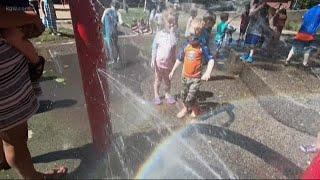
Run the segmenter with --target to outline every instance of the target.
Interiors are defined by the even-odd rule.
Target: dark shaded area
[[[234,80],[235,78],[231,76],[220,75],[218,76],[213,76],[208,80],[211,81],[215,81],[230,80]]]
[[[206,121],[221,113],[225,112],[228,114],[229,118],[224,124],[221,125],[224,127],[229,127],[235,120],[235,115],[233,111],[235,107],[231,104],[229,103],[225,103],[207,102],[203,102],[205,103],[200,103],[200,106],[203,112],[205,112],[205,115],[203,115],[199,118],[201,122],[202,121]]]
[[[60,33],[62,37],[66,37],[69,38],[74,39],[74,34],[70,34],[61,32],[58,33]],[[61,18],[60,20],[62,20]]]
[[[254,72],[250,67],[246,67],[245,72],[241,74],[241,80],[245,83],[252,93],[256,98],[263,109],[276,120],[286,126],[296,129],[296,130],[313,136],[317,136],[317,132],[319,131],[319,125],[318,121],[320,117],[319,113],[317,111],[310,109],[298,104],[293,102],[287,98],[279,96]]]
[[[43,76],[40,78],[40,82],[49,81],[50,81],[54,80],[58,78],[57,76]]]
[[[64,100],[55,101],[47,100],[40,100],[39,103],[40,105],[38,110],[37,113],[42,113],[53,110],[53,109],[62,108],[70,107],[76,104],[78,102],[75,100],[70,99],[66,99]]]
[[[33,158],[33,163],[46,163],[59,160],[70,159],[78,159],[81,161],[79,166],[72,172],[68,173],[68,178],[133,178],[140,167],[152,153],[156,146],[161,140],[169,135],[167,128],[162,130],[153,130],[146,132],[138,133],[127,136],[116,136],[112,146],[105,156],[101,157],[95,157],[92,144],[88,144],[78,148],[47,153]],[[203,134],[207,136],[220,139],[236,145],[260,158],[267,163],[282,173],[289,178],[296,178],[303,170],[287,158],[267,146],[248,137],[225,128],[206,124],[195,124],[188,127],[183,134],[183,138],[190,138],[197,133]],[[241,172],[241,167],[237,170]],[[173,127],[174,130],[179,127]]]
[[[244,149],[258,157],[262,159],[262,160],[278,170],[282,173],[289,178],[296,178],[302,173],[302,169],[295,164],[290,160],[279,153],[273,150],[267,146],[248,137],[225,128],[210,125],[206,124],[197,124],[193,126],[195,132],[196,132],[217,138],[228,142],[238,146]]]

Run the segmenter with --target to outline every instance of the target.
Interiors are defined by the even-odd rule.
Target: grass
[[[61,33],[61,36],[59,36],[51,35],[51,32],[48,30],[45,31],[42,35],[38,37],[33,39],[34,42],[54,42],[58,41],[65,40],[72,38],[74,38],[74,34],[72,29],[63,28],[59,28],[59,33]]]
[[[129,8],[128,13],[122,12],[124,13],[121,13],[123,21],[124,21],[124,23],[130,26],[133,25],[134,20],[137,20],[143,18],[145,21],[148,17],[148,12],[144,12],[143,9],[144,8]]]
[[[300,27],[300,23],[296,22],[290,22],[286,24],[285,29],[293,31],[298,31]]]

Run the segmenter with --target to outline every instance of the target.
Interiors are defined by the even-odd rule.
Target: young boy
[[[208,81],[210,77],[214,64],[214,60],[209,48],[199,41],[199,37],[202,32],[204,24],[201,19],[195,19],[191,24],[190,30],[190,34],[187,41],[181,50],[176,61],[172,70],[169,75],[169,79],[173,79],[172,78],[175,72],[179,65],[183,63],[182,84],[181,98],[183,102],[183,107],[181,111],[177,115],[178,118],[183,118],[187,113],[191,111],[191,116],[195,117],[199,114],[200,110],[197,102],[197,98],[200,85],[202,80]],[[208,65],[205,72],[201,77],[202,65],[203,60],[207,61]]]
[[[111,0],[106,0],[105,5],[106,9],[104,10],[103,15],[101,21],[103,25],[103,36],[105,44],[106,49],[107,47],[108,52],[108,56],[109,64],[118,63],[119,63],[119,55],[118,38],[118,34],[117,27],[118,19],[117,12],[112,8],[111,7]]]
[[[200,40],[203,41],[204,44],[209,47],[209,42],[213,26],[214,26],[216,22],[216,18],[215,14],[212,13],[208,11],[203,15],[204,27],[202,33],[200,37]]]
[[[304,58],[303,63],[304,66],[307,66],[308,64],[309,57],[312,51],[317,49],[317,45],[315,43],[316,38],[316,34],[320,27],[320,4],[318,4],[318,5],[312,8],[304,14],[303,22],[298,33],[296,34],[293,45],[291,49],[285,62],[285,65],[288,65],[293,55],[298,54],[304,54]]]
[[[257,48],[261,45],[262,41],[262,37],[263,31],[268,27],[265,27],[265,21],[260,11],[266,6],[265,2],[261,0],[260,1],[256,0],[255,2],[250,5],[250,11],[249,15],[250,17],[250,21],[248,26],[247,31],[245,42],[245,44],[249,46],[250,50],[249,53],[245,53],[240,59],[246,62],[251,63],[254,61],[253,56],[255,52],[256,48]]]
[[[231,26],[229,25],[230,23],[235,17],[229,20],[229,14],[227,13],[222,13],[220,16],[221,21],[218,25],[217,27],[217,31],[215,36],[216,54],[217,58],[219,55],[219,53],[222,47],[223,42],[225,38],[226,34],[227,31],[231,33],[231,34],[236,30]]]

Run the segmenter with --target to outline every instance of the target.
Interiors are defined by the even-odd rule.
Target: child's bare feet
[[[184,115],[185,117],[188,112],[187,108],[183,108],[177,115],[177,118],[181,119],[182,117],[183,119]]]
[[[68,173],[68,169],[65,167],[61,167],[53,169],[53,172],[49,173],[47,173],[43,174],[44,179],[66,179],[67,173]]]
[[[201,113],[201,112],[200,108],[196,105],[193,107],[192,108],[191,117],[195,118],[196,117],[200,115]]]

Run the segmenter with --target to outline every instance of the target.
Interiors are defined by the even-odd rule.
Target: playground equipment
[[[71,13],[77,49],[77,52],[80,66],[85,98],[90,123],[93,142],[93,145],[98,155],[102,155],[107,149],[110,143],[111,127],[108,105],[108,98],[107,81],[101,81],[100,83],[97,69],[106,69],[107,60],[100,31],[100,21],[96,13],[93,0],[74,0],[69,2]]]

